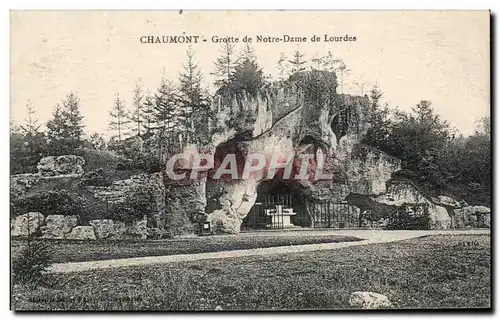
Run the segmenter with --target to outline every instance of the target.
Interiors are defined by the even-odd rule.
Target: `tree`
[[[96,150],[106,150],[107,148],[107,144],[105,139],[103,135],[96,132],[93,132],[89,137],[86,142],[89,148]]]
[[[150,133],[151,129],[153,126],[153,110],[155,102],[154,100],[154,96],[148,91],[144,97],[143,102],[142,111],[143,109],[142,116],[143,120],[142,121],[143,128],[144,128],[146,132],[144,133],[146,134]]]
[[[113,107],[113,108],[110,112],[111,120],[109,121],[109,125],[110,129],[114,131],[117,134],[115,135],[118,139],[118,143],[122,141],[122,137],[127,134],[128,125],[130,124],[129,115],[127,111],[125,106],[124,101],[119,98],[119,94],[117,92]]]
[[[334,72],[336,71],[339,63],[342,64],[343,64],[343,60],[334,57],[332,52],[330,51],[329,50],[326,56],[322,58],[323,65],[325,69],[325,70],[329,71]]]
[[[40,127],[38,119],[36,117],[35,111],[31,102],[28,102],[26,106],[27,112],[27,117],[26,117],[24,125],[21,125],[20,128],[23,132],[26,135],[30,135],[32,136],[39,132]]]
[[[343,88],[344,80],[344,76],[350,73],[350,69],[348,69],[345,63],[341,60],[339,60],[338,65],[335,70],[340,72],[340,77],[341,91],[342,95],[344,93]]]
[[[280,54],[279,60],[277,62],[277,68],[279,76],[279,80],[281,81],[285,80],[286,75],[287,77],[288,69],[288,60],[286,56],[282,51]]]
[[[200,142],[208,137],[209,133],[205,129],[211,115],[208,100],[208,96],[202,89],[201,85],[203,78],[202,74],[194,60],[194,54],[190,46],[186,52],[187,56],[187,63],[183,67],[183,71],[179,77],[180,87],[179,85],[180,102],[182,110],[181,116],[181,120],[183,124],[183,129],[187,136],[187,140],[193,139]]]
[[[258,64],[256,60],[244,59],[236,66],[235,71],[231,78],[229,86],[232,94],[238,94],[244,91],[248,92],[251,95],[256,95],[259,91],[265,84],[265,80],[262,69]]]
[[[213,74],[216,78],[215,82],[215,86],[220,89],[228,85],[235,68],[237,62],[234,56],[234,51],[235,43],[223,43],[220,50],[221,54],[219,58],[215,62],[215,66],[216,70]]]
[[[130,121],[134,124],[132,130],[137,136],[141,136],[142,132],[141,130],[143,126],[144,118],[144,110],[143,112],[144,106],[144,97],[141,86],[137,82],[134,90],[132,104],[132,111],[130,114]]]
[[[256,57],[254,48],[249,44],[251,43],[246,42],[244,47],[241,52],[238,60],[245,60],[256,61],[257,58]]]
[[[388,150],[388,140],[391,133],[391,126],[392,124],[389,118],[390,113],[387,103],[383,108],[380,104],[380,99],[383,94],[377,85],[375,85],[370,92],[370,98],[371,102],[370,107],[370,127],[367,132],[362,142],[366,144],[374,146],[380,149],[385,152],[389,151]]]
[[[62,107],[60,104],[56,105],[53,114],[53,118],[47,122],[47,131],[49,151],[52,155],[72,154],[83,145],[83,117],[80,112],[80,101],[76,94],[70,92],[62,103]]]
[[[178,106],[180,101],[179,94],[170,80],[164,76],[163,76],[157,91],[154,96],[154,102],[149,113],[150,121],[150,126],[148,129],[159,134],[159,136],[163,138],[169,136],[171,133],[178,132],[179,116],[179,111]]]
[[[307,62],[303,59],[305,55],[298,50],[295,50],[292,56],[292,60],[287,61],[290,63],[291,67],[291,73],[293,74],[299,72],[305,71],[306,69],[306,64]]]

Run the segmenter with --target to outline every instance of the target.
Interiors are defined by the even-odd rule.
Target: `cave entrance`
[[[285,229],[306,226],[310,226],[310,222],[307,214],[306,214],[304,198],[300,193],[296,192],[293,187],[278,179],[265,181],[260,184],[257,189],[257,200],[247,216],[242,223],[242,230],[277,229]]]

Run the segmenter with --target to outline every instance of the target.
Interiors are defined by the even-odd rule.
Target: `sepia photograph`
[[[242,10],[10,10],[10,309],[14,311],[214,311],[358,311],[492,311],[492,177],[490,64],[492,16],[489,10],[246,11]]]

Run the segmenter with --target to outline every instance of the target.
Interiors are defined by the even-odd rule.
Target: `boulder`
[[[454,224],[455,228],[490,228],[491,224],[491,217],[490,208],[483,206],[467,206],[462,208],[453,210]]]
[[[118,239],[123,238],[123,236],[127,230],[125,222],[110,220],[112,219],[97,219],[89,221],[89,223],[94,229],[97,239]]]
[[[27,236],[32,235],[38,232],[40,227],[44,221],[44,216],[39,212],[30,212],[25,214],[17,216],[17,217],[11,220],[11,237]]]
[[[350,294],[349,303],[351,307],[359,309],[372,309],[391,308],[393,305],[389,300],[387,296],[378,293],[370,292],[364,292],[358,291]]]
[[[444,207],[430,203],[428,209],[431,222],[430,225],[431,229],[447,229],[451,228],[452,221],[450,215],[449,217],[448,211]]]
[[[41,227],[40,229],[42,233],[42,238],[46,238],[63,239],[65,234],[70,232],[72,228],[78,225],[78,217],[75,215],[71,215],[67,216],[63,215],[50,215],[45,218],[46,225]]]
[[[437,198],[432,198],[432,199],[435,204],[443,206],[443,207],[452,208],[452,209],[461,207],[461,203],[457,201],[450,197],[446,196],[440,196]]]
[[[70,233],[66,234],[65,237],[66,239],[77,240],[96,240],[94,229],[92,226],[77,226],[72,229]]]
[[[474,209],[475,213],[482,214],[490,214],[491,211],[490,208],[483,206],[474,206]]]
[[[82,166],[86,163],[83,157],[74,155],[63,155],[61,156],[48,156],[41,159],[37,166],[40,175],[45,176],[53,176],[64,175],[79,176],[84,173]]]

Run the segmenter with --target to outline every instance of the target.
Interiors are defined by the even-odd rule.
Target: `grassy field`
[[[47,275],[46,284],[33,288],[15,285],[13,291],[13,308],[18,310],[213,310],[218,307],[224,310],[269,310],[346,309],[350,293],[354,291],[373,291],[387,295],[397,308],[490,308],[490,237],[486,235],[461,235],[457,236],[432,236],[392,243],[358,246],[334,250],[272,256],[214,260],[115,269],[71,274]]]
[[[184,254],[244,249],[304,244],[327,243],[354,241],[362,240],[354,237],[330,235],[296,235],[292,234],[275,236],[269,235],[263,236],[254,234],[250,235],[241,234],[233,236],[213,237],[201,237],[150,241],[144,240],[126,240],[112,241],[108,240],[96,241],[50,240],[46,239],[36,241],[45,241],[51,244],[54,249],[54,263],[112,259],[134,257]],[[17,256],[21,249],[26,244],[26,240],[12,240],[11,244],[13,257]]]

